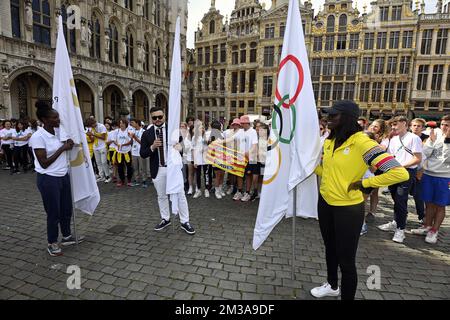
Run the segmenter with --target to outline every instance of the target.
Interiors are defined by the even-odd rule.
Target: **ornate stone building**
[[[100,120],[107,116],[117,117],[127,113],[144,120],[149,120],[149,109],[155,105],[167,107],[169,91],[169,77],[176,17],[181,15],[182,60],[186,58],[187,0],[72,0],[8,0],[0,2],[0,58],[2,87],[0,91],[0,117],[4,118],[35,117],[34,103],[39,99],[51,99],[52,76],[57,30],[57,17],[62,14],[64,25],[64,30],[83,116],[95,115]],[[75,5],[80,11],[79,28],[70,29],[71,5]],[[187,91],[183,87],[183,109],[187,104]]]
[[[374,0],[369,13],[365,7],[363,13],[358,11],[353,0],[326,0],[323,7],[315,16],[311,2],[300,1],[303,28],[309,57],[314,91],[318,108],[329,108],[336,99],[352,99],[359,103],[367,115],[373,117],[412,112],[418,116],[435,116],[439,113],[449,112],[448,63],[449,51],[447,38],[449,26],[448,14],[428,15],[424,13],[424,4],[418,2],[414,11],[412,0]],[[289,0],[275,0],[267,11],[257,0],[237,0],[229,22],[216,9],[213,1],[196,34],[195,46],[197,61],[195,76],[195,105],[197,116],[208,121],[212,118],[231,118],[244,114],[270,114],[277,80],[277,72],[282,46]],[[416,89],[419,76],[419,60],[423,65],[427,59],[433,61],[429,67],[429,85],[420,92]],[[430,36],[430,53],[422,56],[420,51],[424,29],[432,29]],[[226,63],[216,60],[210,61],[210,55],[218,46],[226,51]],[[220,81],[222,74],[213,70],[224,70],[226,85],[225,91],[210,85],[216,78]],[[438,1],[438,12],[443,12],[446,7],[442,1]],[[437,76],[431,76],[435,70]],[[437,42],[440,49],[436,49]]]

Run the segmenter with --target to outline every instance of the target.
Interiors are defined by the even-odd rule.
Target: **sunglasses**
[[[155,116],[151,118],[155,121],[158,120],[161,120],[165,117],[162,115],[160,116]]]

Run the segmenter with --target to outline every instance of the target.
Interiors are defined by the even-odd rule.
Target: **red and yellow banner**
[[[207,163],[211,165],[224,171],[240,177],[244,176],[246,165],[247,167],[248,160],[243,153],[233,149],[228,148],[222,143],[213,142],[209,145],[208,150],[206,157]]]

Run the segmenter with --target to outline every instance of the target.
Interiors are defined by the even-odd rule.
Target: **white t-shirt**
[[[240,146],[241,136],[243,135],[243,131],[244,130],[240,129],[235,132],[233,129],[229,129],[224,132],[223,131],[224,140],[233,139],[233,141],[227,143],[226,147],[227,147],[234,150],[240,150]]]
[[[197,165],[206,165],[207,163],[205,157],[204,158],[205,152],[205,148],[206,144],[205,142],[205,138],[201,136],[196,137],[194,136],[192,140],[193,158],[194,164]]]
[[[189,135],[187,135],[183,140],[183,163],[190,163],[193,161],[192,152],[192,143],[191,139]]]
[[[408,162],[413,159],[413,155],[411,153],[415,154],[416,153],[423,153],[423,145],[421,139],[416,135],[408,131],[400,140],[400,136],[395,136],[391,139],[389,144],[388,153],[392,154],[396,159],[402,166]],[[419,167],[416,165],[409,168],[413,169]]]
[[[119,145],[119,144],[122,145],[127,143],[131,141],[131,139],[128,134],[129,131],[127,130],[123,131],[120,129],[118,129],[116,137],[116,144]],[[124,154],[130,152],[132,147],[131,145],[126,145],[128,146],[122,146],[120,150],[118,150],[119,153],[123,153]]]
[[[136,156],[138,157],[140,156],[140,152],[141,144],[137,142],[137,141],[133,139],[132,152],[132,156]],[[142,128],[139,129],[141,130],[135,130],[135,134],[140,141],[145,130]]]
[[[118,129],[116,129],[108,132],[107,142],[112,142],[109,146],[115,150],[117,151],[117,145],[115,143]]]
[[[65,176],[68,172],[68,165],[67,161],[66,152],[64,152],[46,169],[42,168],[37,158],[35,153],[35,149],[46,149],[47,157],[51,157],[63,144],[59,138],[59,130],[55,128],[55,135],[53,135],[44,129],[40,127],[33,135],[30,140],[30,143],[32,146],[35,159],[34,163],[35,165],[35,171],[41,174],[45,174],[51,176],[57,177],[61,177]]]
[[[16,133],[16,130],[11,128],[12,129],[8,129],[4,128],[1,132],[0,130],[0,135],[3,139],[5,137],[10,138],[14,137]],[[4,144],[8,144],[12,146],[14,145],[14,140],[11,139],[7,140],[3,140],[2,138],[2,145]]]
[[[103,140],[99,138],[97,138],[98,143],[96,146],[94,143],[94,150],[99,151],[103,150],[107,147],[106,146],[105,140]],[[98,134],[102,134],[107,133],[107,129],[106,128],[103,124],[99,123],[97,123],[97,125],[95,129],[95,132]]]
[[[17,138],[22,138],[28,135],[27,131],[26,130],[24,131],[22,130],[18,132],[16,130],[14,137]],[[14,141],[14,146],[18,147],[22,147],[23,146],[28,145],[28,140],[24,141]]]
[[[389,148],[388,147],[390,143],[390,142],[389,138],[386,138],[382,139],[381,143],[379,144],[385,148]]]
[[[252,163],[257,163],[257,153],[250,153],[251,147],[258,144],[258,138],[256,130],[252,128],[251,128],[246,131],[242,129],[242,134],[239,136],[240,140],[239,147],[239,151],[243,153],[249,153],[249,162]]]

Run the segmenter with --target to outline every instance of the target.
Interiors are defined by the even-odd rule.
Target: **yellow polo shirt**
[[[337,206],[346,206],[359,204],[364,201],[362,192],[358,190],[347,191],[350,184],[361,180],[367,170],[371,166],[382,172],[382,174],[362,180],[363,187],[367,188],[372,187],[372,188],[383,187],[403,182],[409,179],[409,175],[406,169],[403,168],[393,156],[385,152],[377,143],[362,132],[358,132],[353,135],[344,143],[334,151],[335,140],[326,139],[324,146],[323,159],[322,164],[316,168],[315,173],[322,177],[320,188],[320,192],[325,201],[330,205]]]

